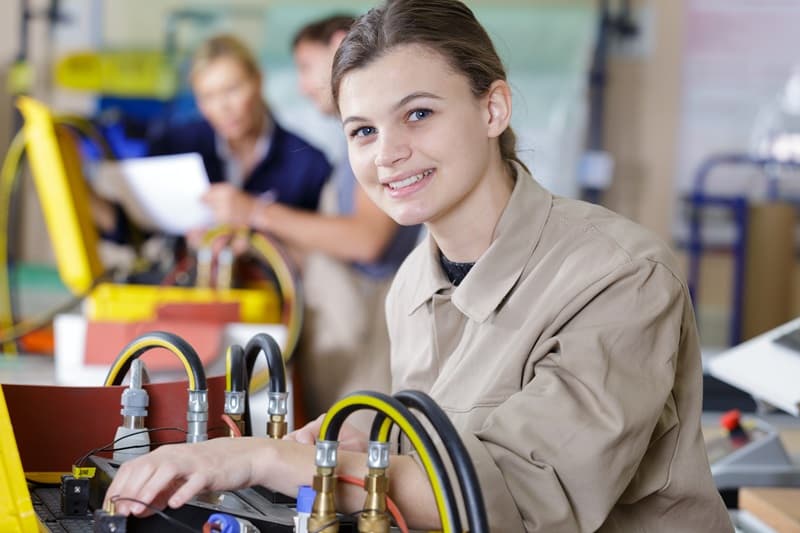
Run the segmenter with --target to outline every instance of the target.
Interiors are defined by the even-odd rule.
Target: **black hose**
[[[277,343],[272,336],[266,333],[258,333],[249,340],[244,350],[244,354],[246,365],[246,374],[248,382],[252,375],[258,353],[263,352],[265,356],[269,370],[269,382],[270,392],[286,392],[286,380],[284,363],[279,345]]]
[[[250,412],[249,393],[249,384],[252,377],[255,364],[258,354],[264,352],[269,372],[269,392],[286,392],[285,366],[279,345],[271,335],[262,332],[255,335],[248,342],[243,352],[244,362],[244,383],[248,394],[245,395],[243,421],[244,419],[244,436],[253,436]]]
[[[400,413],[417,434],[431,461],[434,470],[440,481],[447,507],[453,521],[452,527],[454,531],[463,531],[453,489],[442,458],[426,430],[412,412],[397,399],[386,394],[372,391],[357,391],[347,396],[357,395],[370,396],[386,403]],[[346,418],[354,412],[364,409],[378,411],[370,435],[370,440],[377,442],[380,425],[385,418],[391,418],[385,413],[368,404],[354,403],[336,412],[329,421],[325,434],[320,437],[326,440],[337,441],[340,430]]]
[[[227,362],[227,370],[230,374],[230,392],[238,392],[245,391],[246,383],[246,373],[244,361],[244,349],[239,345],[231,345],[228,352],[229,362]]]
[[[201,360],[192,346],[182,338],[172,333],[161,331],[152,331],[139,336],[129,343],[120,353],[112,364],[106,379],[106,385],[120,385],[128,371],[133,361],[152,348],[163,347],[158,341],[165,342],[172,345],[183,357],[195,384],[195,390],[207,390],[207,385],[205,373]],[[142,345],[135,348],[138,344]]]
[[[448,416],[434,400],[424,392],[415,390],[405,390],[397,393],[393,396],[408,407],[422,412],[437,432],[442,440],[457,475],[467,516],[470,533],[488,533],[489,529],[487,521],[485,506],[478,477],[469,455],[457,431]]]

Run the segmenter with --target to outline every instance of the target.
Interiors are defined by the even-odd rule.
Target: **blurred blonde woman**
[[[217,35],[204,42],[194,54],[190,74],[191,87],[201,115],[200,119],[168,128],[151,143],[149,155],[163,155],[196,152],[201,155],[212,187],[203,198],[213,212],[217,224],[250,227],[265,206],[276,201],[304,210],[316,210],[321,190],[332,170],[324,154],[296,135],[282,128],[273,117],[262,95],[262,73],[252,53],[243,42],[231,35]],[[124,220],[109,219],[100,227],[107,231],[112,230]],[[198,228],[189,235],[201,233],[207,228]]]

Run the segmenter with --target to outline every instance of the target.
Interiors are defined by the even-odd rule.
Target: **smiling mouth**
[[[420,181],[433,173],[433,169],[428,169],[419,174],[409,177],[405,179],[389,183],[387,185],[390,189],[394,190],[398,190],[411,185]]]

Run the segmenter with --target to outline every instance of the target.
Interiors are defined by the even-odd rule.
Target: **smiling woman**
[[[400,224],[425,223],[430,235],[402,264],[386,300],[394,390],[416,389],[428,392],[445,410],[463,441],[479,477],[491,531],[566,532],[696,531],[728,533],[734,530],[711,477],[700,429],[702,365],[691,303],[676,262],[666,246],[642,228],[602,208],[554,196],[539,186],[515,156],[513,134],[508,127],[513,105],[504,70],[488,36],[467,6],[455,0],[392,0],[366,13],[352,28],[336,53],[332,78],[334,100],[339,108],[355,176],[372,200]],[[210,442],[193,448],[162,449],[123,467],[108,492],[149,501],[172,494],[169,504],[177,507],[198,490],[260,483],[290,494],[310,478],[314,439],[321,428],[317,421],[282,441],[226,444]],[[415,529],[440,529],[434,497],[417,462],[408,455],[391,458],[389,492]],[[340,445],[338,474],[363,476],[365,457],[355,445]],[[340,490],[339,509],[352,511],[361,503],[353,493]],[[210,474],[206,466],[211,459],[218,465]],[[341,442],[354,442],[353,430]]]

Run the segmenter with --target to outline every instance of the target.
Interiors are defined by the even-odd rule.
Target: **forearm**
[[[377,228],[349,216],[329,216],[298,210],[279,204],[258,204],[253,210],[250,225],[255,229],[270,233],[291,244],[306,249],[322,252],[340,260],[367,263],[375,261],[380,257],[392,236],[394,228]]]

